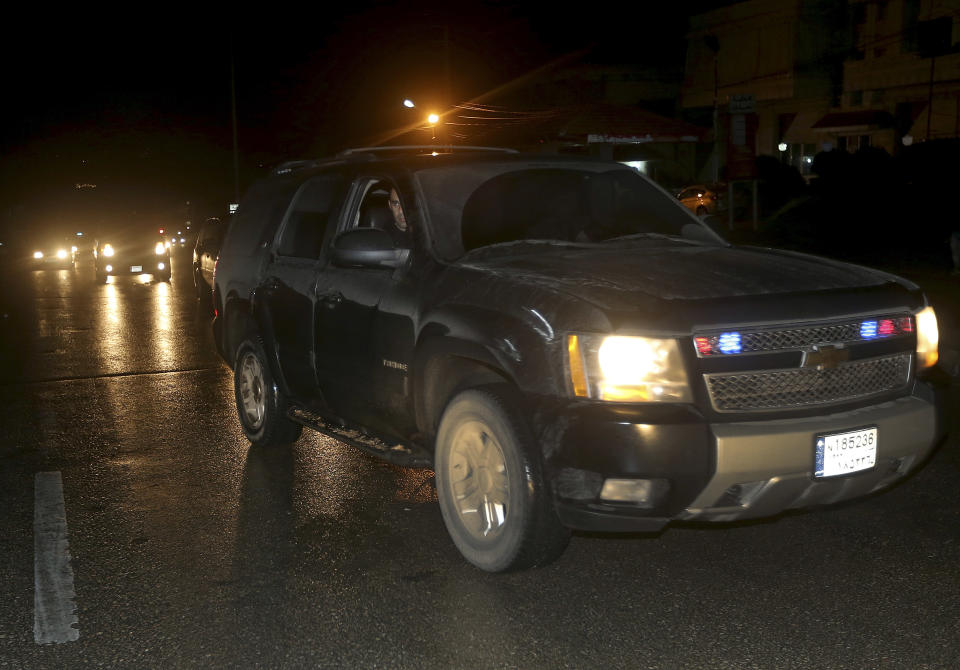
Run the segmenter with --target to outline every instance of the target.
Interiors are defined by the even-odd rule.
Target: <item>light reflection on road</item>
[[[171,289],[168,283],[159,282],[152,286],[154,297],[153,323],[151,330],[153,343],[152,349],[155,369],[173,369],[179,365],[173,345],[171,321]]]

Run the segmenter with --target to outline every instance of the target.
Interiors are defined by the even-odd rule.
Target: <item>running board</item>
[[[339,426],[317,413],[298,406],[291,406],[286,413],[288,418],[309,428],[339,440],[394,465],[415,468],[432,468],[432,460],[428,452],[421,447],[398,444],[392,446],[380,439],[357,430]]]

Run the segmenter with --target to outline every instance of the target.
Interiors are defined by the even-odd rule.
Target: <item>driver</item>
[[[398,230],[405,232],[407,231],[407,224],[404,213],[397,190],[395,188],[391,188],[388,198],[388,206],[393,216],[394,223]]]

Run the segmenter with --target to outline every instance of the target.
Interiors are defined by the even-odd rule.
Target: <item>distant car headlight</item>
[[[570,334],[567,339],[567,359],[571,388],[575,396],[618,402],[693,402],[677,339],[669,338],[653,338],[634,336],[609,336],[590,334]]]
[[[938,346],[939,336],[937,320],[934,309],[928,306],[916,315],[917,329],[917,360],[920,368],[932,367],[938,360]]]
[[[155,251],[156,255],[162,255],[165,253],[166,249],[165,245],[163,243],[159,242],[158,242],[155,247]]]
[[[44,255],[42,251],[35,251],[33,255],[34,259],[42,259]]]
[[[56,254],[59,259],[65,259],[67,256],[67,251],[64,249],[59,249]]]
[[[110,244],[106,244],[103,248],[102,252],[104,256],[108,257],[112,257],[114,254],[114,250]]]

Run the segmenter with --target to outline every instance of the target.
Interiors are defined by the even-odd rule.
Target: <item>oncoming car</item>
[[[94,250],[96,281],[103,284],[109,276],[151,274],[157,281],[169,281],[171,276],[171,266],[169,245],[161,234],[134,230],[128,230],[98,238]]]
[[[35,269],[53,268],[58,269],[74,269],[76,265],[77,247],[74,241],[68,238],[61,238],[39,245],[32,249],[30,261]]]
[[[934,369],[939,351],[936,315],[917,285],[888,273],[798,253],[731,245],[644,176],[617,163],[569,156],[527,155],[504,150],[381,148],[354,150],[335,158],[286,164],[246,193],[223,240],[214,277],[214,341],[233,374],[238,423],[255,449],[298,440],[304,427],[326,433],[395,464],[433,468],[441,516],[454,543],[468,561],[491,573],[542,565],[560,556],[573,529],[597,532],[657,532],[674,521],[722,522],[775,516],[785,510],[837,503],[887,488],[919,468],[943,435]]]

